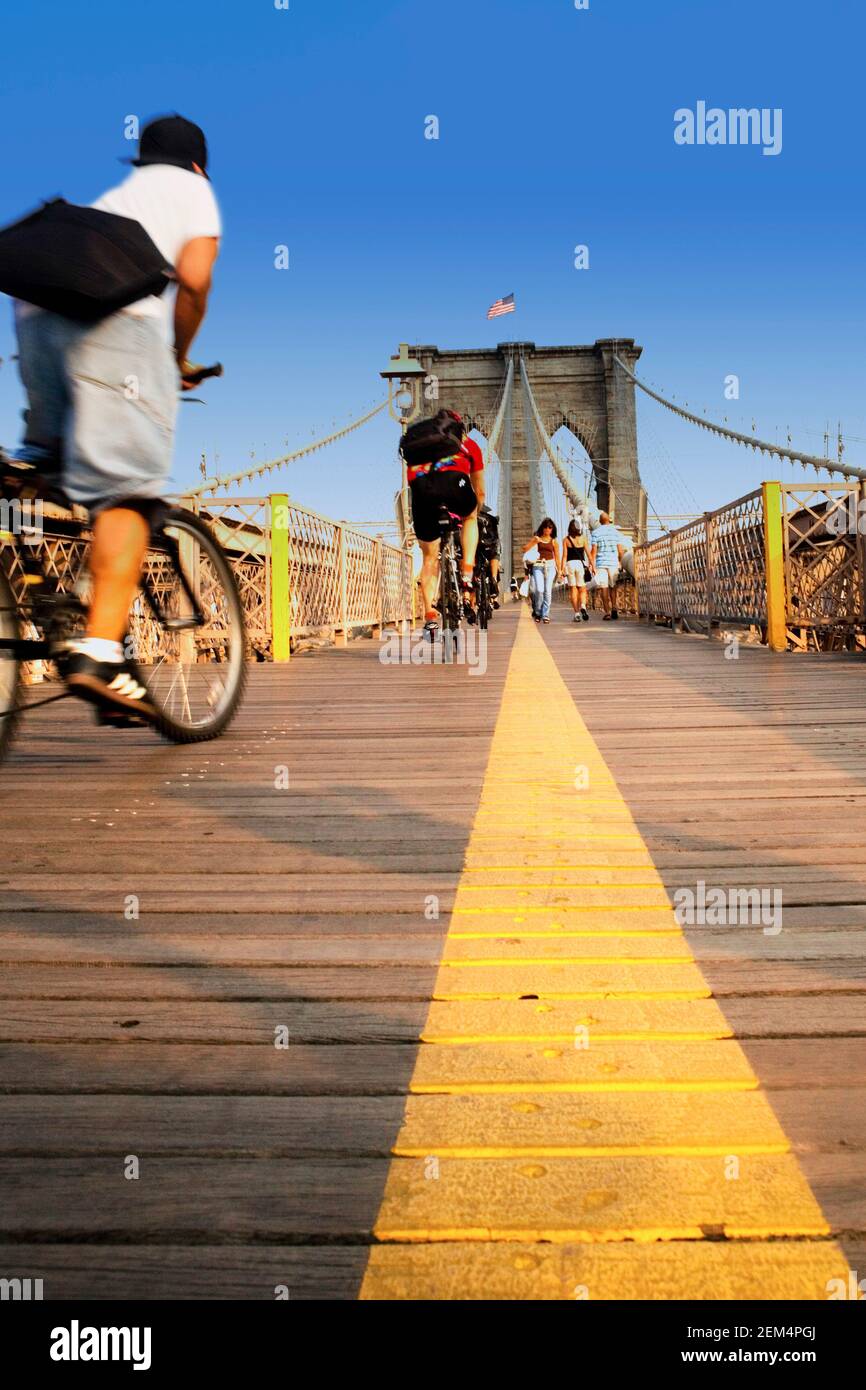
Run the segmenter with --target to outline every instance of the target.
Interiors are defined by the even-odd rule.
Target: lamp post
[[[417,360],[409,356],[408,344],[400,343],[398,354],[390,358],[388,365],[380,374],[388,383],[389,394],[388,401],[389,415],[400,424],[402,436],[410,422],[420,414],[422,402],[422,387],[426,371]],[[410,529],[409,520],[408,491],[405,460],[402,460],[401,511],[405,544]]]
[[[398,354],[390,358],[388,365],[380,374],[388,383],[388,404],[390,417],[401,425],[401,437],[410,422],[420,414],[422,403],[422,387],[426,372],[417,360],[409,356],[408,344],[400,343]],[[408,567],[410,563],[412,533],[408,493],[407,470],[405,460],[401,457],[400,522],[405,557],[404,566]],[[411,572],[408,585],[412,594],[411,611],[411,623],[413,630],[415,625],[415,604]]]

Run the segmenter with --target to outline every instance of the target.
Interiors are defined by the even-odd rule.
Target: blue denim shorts
[[[59,469],[63,489],[72,500],[90,509],[92,515],[124,501],[160,499],[165,494],[171,469],[180,377],[174,355],[163,337],[161,322],[120,311],[96,324],[84,324],[47,311],[18,314],[19,369],[28,399],[26,434],[18,456],[51,471]]]

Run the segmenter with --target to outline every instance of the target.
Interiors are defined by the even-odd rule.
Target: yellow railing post
[[[347,597],[348,593],[348,556],[345,525],[341,523],[338,528],[339,536],[338,540],[339,588],[339,615],[336,627],[335,644],[346,648],[349,638],[348,609]]]
[[[289,511],[287,494],[270,495],[269,555],[271,599],[272,645],[274,662],[287,662],[290,658],[291,619],[291,605],[289,575]]]
[[[373,543],[372,562],[372,569],[376,585],[375,608],[377,618],[372,629],[373,638],[381,637],[385,624],[385,589],[383,553],[381,538],[376,538]]]
[[[776,481],[762,483],[765,568],[767,611],[767,642],[772,651],[785,651],[787,647],[787,625],[781,483]]]

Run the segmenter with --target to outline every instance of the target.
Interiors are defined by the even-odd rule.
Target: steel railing
[[[411,554],[342,522],[338,522],[291,502],[285,494],[256,498],[180,498],[180,502],[207,521],[227,553],[239,587],[251,650],[262,660],[285,659],[294,640],[316,635],[328,635],[344,646],[353,630],[367,628],[378,629],[412,619],[415,589]],[[42,564],[60,590],[86,587],[87,538],[69,532],[68,514],[46,506],[37,547]],[[0,539],[0,558],[18,591],[23,593],[24,578],[10,542]],[[155,556],[148,563],[161,564]]]
[[[639,616],[709,629],[720,623],[756,626],[773,647],[811,647],[862,646],[866,620],[866,566],[864,560],[866,521],[866,486],[862,483],[820,484],[783,484],[768,481],[761,488],[634,550]]]

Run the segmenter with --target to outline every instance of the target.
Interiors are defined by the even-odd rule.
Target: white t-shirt
[[[184,246],[196,237],[220,237],[222,229],[219,208],[209,180],[194,172],[169,165],[149,165],[135,168],[123,182],[105,193],[91,205],[97,209],[134,219],[140,223],[169,263],[174,266]],[[173,316],[176,287],[170,284],[161,296],[148,296],[119,311],[159,320],[167,341],[173,342]],[[13,301],[16,320],[40,312],[37,307],[20,301]]]
[[[222,229],[220,213],[210,182],[200,174],[170,165],[159,164],[136,167],[123,182],[105,193],[92,204],[94,208],[134,219],[140,223],[169,263],[174,266],[184,246],[195,237],[220,237]],[[167,337],[171,338],[175,287],[169,286],[162,296],[148,296],[128,306],[122,312],[162,320]]]

